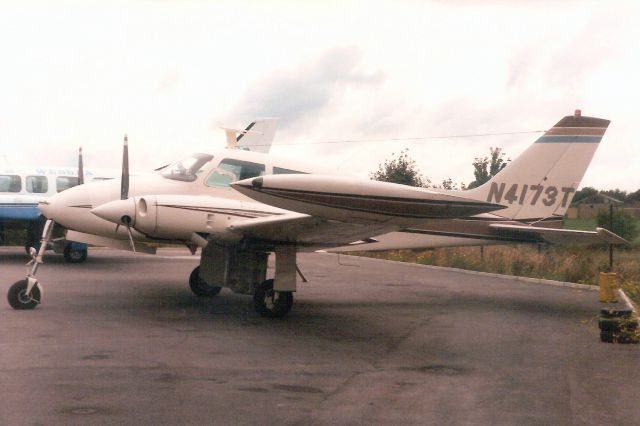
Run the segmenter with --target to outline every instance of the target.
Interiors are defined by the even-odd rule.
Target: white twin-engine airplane
[[[253,295],[256,312],[267,317],[284,317],[292,307],[297,275],[296,252],[323,249],[331,251],[374,250],[515,242],[594,243],[625,244],[623,239],[603,229],[591,232],[554,229],[560,222],[608,125],[608,120],[584,117],[577,110],[575,115],[565,117],[508,166],[483,186],[467,191],[432,190],[332,174],[294,162],[251,151],[226,150],[213,154],[197,154],[162,169],[155,175],[129,177],[126,144],[124,153],[122,178],[75,187],[54,196],[39,206],[48,220],[42,239],[49,240],[53,222],[67,229],[67,239],[93,244],[153,253],[158,243],[184,243],[194,251],[201,247],[201,261],[189,276],[189,285],[197,296],[215,296],[223,286],[236,292]],[[31,309],[41,302],[40,284],[34,276],[43,254],[42,248],[36,256],[30,273],[11,287],[8,295],[9,303],[16,309]],[[266,279],[268,255],[272,252],[276,255],[274,279]]]

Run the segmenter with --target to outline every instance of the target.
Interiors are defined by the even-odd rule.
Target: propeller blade
[[[79,148],[78,167],[78,185],[80,185],[84,184],[84,177],[83,164],[82,147]]]
[[[121,181],[121,200],[124,200],[128,198],[129,186],[129,172],[128,149],[128,138],[126,133],[124,137],[123,154],[122,172]]]

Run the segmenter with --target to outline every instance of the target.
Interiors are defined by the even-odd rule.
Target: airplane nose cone
[[[135,223],[136,214],[135,203],[133,197],[125,200],[119,200],[108,202],[92,209],[91,213],[103,219],[113,223],[126,225],[128,224],[133,226]]]

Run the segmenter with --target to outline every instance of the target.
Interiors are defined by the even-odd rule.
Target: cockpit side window
[[[17,193],[21,191],[22,187],[21,183],[21,179],[19,175],[0,175],[0,192],[6,192]]]
[[[162,168],[161,173],[162,176],[168,179],[183,181],[188,182],[192,182],[196,180],[198,176],[203,170],[206,164],[213,159],[213,156],[209,154],[204,154],[200,153]]]
[[[255,163],[232,159],[223,159],[212,173],[208,176],[206,183],[209,186],[228,186],[233,182],[245,179],[265,175],[265,168],[264,164]]]

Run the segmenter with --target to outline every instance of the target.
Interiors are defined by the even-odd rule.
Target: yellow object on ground
[[[600,302],[607,303],[618,302],[617,293],[618,286],[616,273],[611,273],[599,272],[599,292]]]

